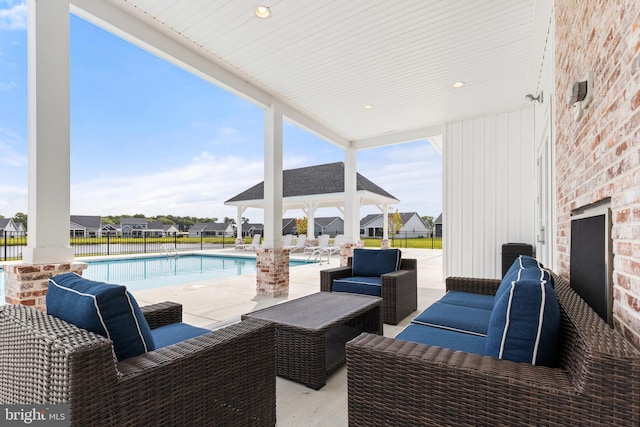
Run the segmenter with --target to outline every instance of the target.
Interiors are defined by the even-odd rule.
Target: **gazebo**
[[[315,211],[320,208],[329,207],[339,208],[344,215],[345,201],[345,166],[344,161],[314,166],[283,170],[283,189],[282,206],[283,212],[292,209],[302,209],[308,218],[308,227],[307,234],[309,238],[314,238],[314,223]],[[356,173],[356,185],[355,198],[357,202],[351,206],[355,210],[350,216],[358,218],[360,207],[367,205],[377,205],[386,217],[389,205],[400,203],[398,199],[359,173]],[[225,205],[237,206],[237,224],[242,224],[242,216],[247,208],[257,208],[264,209],[265,203],[264,180],[254,186],[225,201]],[[388,239],[388,221],[384,221],[383,241]],[[237,238],[243,237],[239,232]]]

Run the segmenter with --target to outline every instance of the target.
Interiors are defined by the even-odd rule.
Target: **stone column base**
[[[256,290],[258,295],[265,295],[274,297],[281,296],[287,296],[289,292],[289,249],[284,249],[258,248],[257,251],[257,273]]]
[[[348,243],[341,245],[340,254],[340,267],[344,267],[348,265],[348,258],[353,256],[353,252],[354,248],[363,248],[364,246],[363,240],[356,243]]]
[[[21,304],[34,307],[41,311],[46,311],[46,295],[48,287],[48,279],[56,275],[69,272],[74,272],[80,274],[87,268],[87,264],[80,262],[75,262],[71,263],[33,265],[31,264],[7,264],[2,267],[6,275],[6,285],[5,302],[8,304]]]
[[[390,249],[391,247],[391,241],[388,239],[382,239],[381,242],[381,249]]]

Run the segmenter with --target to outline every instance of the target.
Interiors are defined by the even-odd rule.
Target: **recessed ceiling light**
[[[454,88],[460,88],[464,86],[466,84],[462,81],[458,81],[452,84],[453,89]]]
[[[370,104],[365,104],[363,108],[366,110],[371,110],[375,107],[374,106]]]
[[[271,12],[269,7],[264,5],[260,5],[255,8],[254,12],[257,17],[261,19],[266,19],[270,17],[271,16]]]

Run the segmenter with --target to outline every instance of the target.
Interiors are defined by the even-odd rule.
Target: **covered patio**
[[[444,190],[442,275],[500,278],[500,247],[507,242],[531,243],[538,260],[567,280],[571,271],[571,219],[594,206],[607,206],[611,213],[610,246],[612,251],[611,304],[612,327],[640,349],[639,223],[640,131],[640,4],[634,0],[613,2],[558,0],[479,1],[323,2],[319,4],[284,0],[267,4],[271,16],[263,20],[254,15],[254,2],[166,0],[29,0],[29,244],[23,260],[37,274],[66,268],[81,270],[68,243],[70,176],[69,91],[69,12],[77,15],[257,105],[264,109],[264,249],[272,252],[274,266],[289,255],[282,249],[283,175],[283,123],[284,119],[344,149],[344,209],[346,242],[353,245],[358,239],[357,155],[360,150],[427,139],[442,153]],[[12,301],[38,305],[44,301],[18,284]],[[590,96],[564,98],[582,81]]]
[[[29,246],[23,257],[27,265],[64,265],[74,260],[64,234],[55,230],[69,214],[69,160],[70,156],[69,113],[69,12],[76,15],[264,109],[264,248],[276,272],[286,256],[282,249],[281,225],[283,209],[283,121],[289,122],[344,150],[344,186],[343,200],[345,245],[354,245],[359,239],[360,202],[357,187],[357,152],[412,141],[429,141],[443,156],[444,206],[443,220],[446,230],[444,274],[480,274],[495,277],[499,272],[499,245],[511,241],[534,243],[534,197],[521,197],[520,183],[533,191],[535,141],[534,116],[549,114],[551,102],[534,105],[524,99],[526,92],[553,92],[541,74],[553,2],[518,1],[508,4],[479,2],[470,4],[425,3],[413,0],[392,5],[362,1],[345,5],[333,0],[319,5],[302,5],[288,0],[269,5],[270,18],[257,18],[253,2],[210,2],[194,5],[189,1],[58,0],[45,3],[29,2],[30,119]],[[552,265],[551,225],[537,248],[544,261]],[[483,259],[462,265],[458,260],[469,259],[481,250]],[[553,203],[546,203],[545,218],[549,218]],[[496,191],[474,191],[476,185]],[[550,166],[552,149],[545,160]],[[476,248],[459,242],[472,241]],[[479,221],[470,227],[469,218]],[[475,162],[481,152],[483,162]]]

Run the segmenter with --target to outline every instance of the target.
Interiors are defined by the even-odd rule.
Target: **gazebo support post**
[[[390,248],[390,240],[388,235],[389,233],[389,204],[383,204],[381,208],[383,213],[382,217],[383,223],[383,234],[381,242],[381,249],[386,249]]]
[[[236,225],[237,223],[236,233],[235,246],[239,245],[244,244],[244,241],[242,227],[242,216],[245,211],[246,211],[247,207],[243,206],[238,206],[237,208],[237,212]]]

